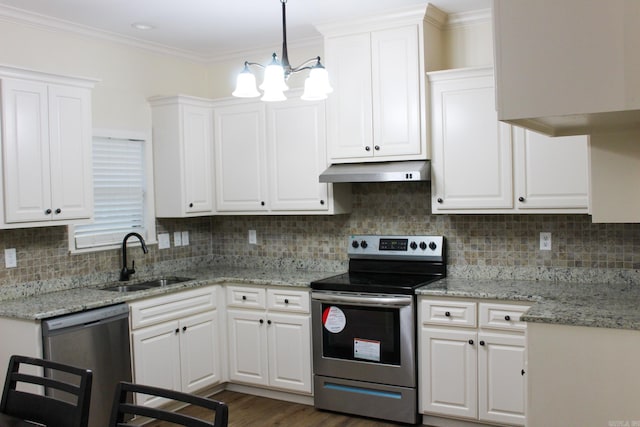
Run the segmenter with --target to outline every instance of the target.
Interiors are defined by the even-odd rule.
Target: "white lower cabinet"
[[[419,400],[420,412],[428,416],[461,418],[512,425],[526,425],[526,371],[525,323],[518,319],[530,306],[522,305],[492,303],[421,297],[419,313]],[[475,319],[477,310],[479,322]]]
[[[311,348],[309,298],[309,292],[285,289],[227,286],[227,311],[229,363],[229,381],[307,394],[311,394]]]
[[[211,286],[162,296],[130,303],[131,332],[133,367],[135,382],[191,393],[221,382],[221,357],[220,332],[217,305],[217,294],[220,286]],[[165,400],[142,395],[137,395],[138,402],[150,406],[158,406]]]

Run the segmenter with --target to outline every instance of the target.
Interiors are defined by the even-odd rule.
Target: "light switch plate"
[[[174,245],[175,247],[182,246],[182,233],[180,232],[174,232]]]
[[[257,243],[257,239],[256,230],[249,230],[248,235],[249,244],[256,245]]]
[[[189,244],[189,233],[188,231],[184,231],[181,233],[182,237],[182,245],[184,246],[188,246]]]
[[[10,249],[5,249],[5,267],[8,268],[13,268],[17,267],[17,260],[16,249],[14,248],[8,248]]]
[[[158,235],[158,248],[161,249],[165,249],[170,248],[170,237],[168,233],[162,233]]]

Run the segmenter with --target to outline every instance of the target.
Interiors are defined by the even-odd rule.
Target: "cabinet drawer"
[[[520,320],[521,315],[529,309],[529,305],[516,305],[492,303],[480,303],[479,308],[479,322],[481,328],[490,328],[508,330],[519,330],[524,331],[526,328],[526,323]]]
[[[218,286],[215,286],[177,292],[171,294],[130,303],[131,330],[171,320],[182,318],[186,316],[215,309],[217,305],[217,298]]]
[[[265,309],[266,307],[266,293],[264,288],[256,287],[250,287],[228,286],[226,291],[227,299],[227,306],[234,307]]]
[[[301,313],[309,313],[310,309],[310,303],[309,292],[307,291],[284,289],[267,289],[267,308],[270,310],[274,310]]]
[[[476,327],[476,304],[472,302],[445,300],[433,300],[423,299],[420,304],[421,316],[422,322],[426,324],[433,324],[455,326]]]

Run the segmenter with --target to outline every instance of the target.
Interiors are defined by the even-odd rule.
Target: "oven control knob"
[[[420,242],[419,246],[421,250],[426,250],[427,246],[428,245],[424,242]]]
[[[418,246],[416,242],[414,241],[410,243],[410,247],[412,250],[416,250]]]
[[[353,248],[357,248],[359,247],[359,243],[355,240],[353,240],[351,245]]]
[[[432,242],[428,243],[430,244],[428,245],[431,250],[435,250],[437,247],[436,243],[432,241]]]
[[[363,240],[362,242],[361,240],[360,246],[364,249],[365,249],[369,246],[368,245],[367,241]]]

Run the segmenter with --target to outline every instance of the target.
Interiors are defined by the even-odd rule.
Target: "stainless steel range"
[[[414,424],[419,421],[417,406],[416,335],[416,289],[446,276],[445,241],[442,236],[389,236],[355,235],[348,240],[349,269],[347,273],[312,282],[312,331],[314,359],[314,400],[316,408]]]

